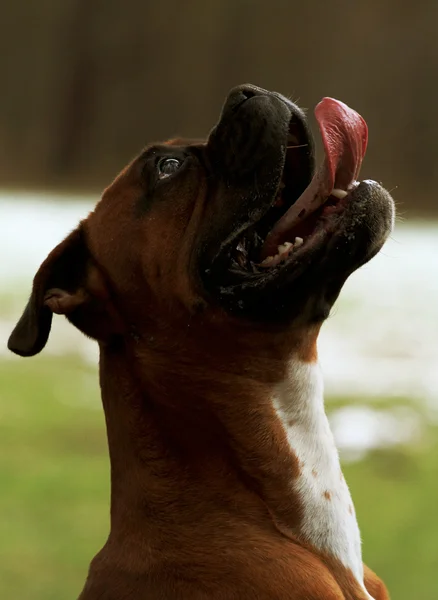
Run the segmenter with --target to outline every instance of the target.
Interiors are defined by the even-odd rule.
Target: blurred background
[[[352,106],[366,118],[370,129],[369,151],[361,175],[383,182],[397,201],[399,216],[394,233],[378,257],[351,277],[320,336],[320,358],[325,374],[328,409],[358,513],[364,541],[364,560],[384,578],[395,600],[428,600],[438,597],[438,203],[437,119],[438,3],[434,0],[417,3],[389,0],[307,2],[231,0],[149,1],[76,0],[0,1],[2,28],[0,45],[0,319],[0,597],[27,600],[65,600],[78,597],[91,558],[104,542],[108,531],[109,471],[104,425],[97,380],[97,351],[95,346],[58,317],[45,353],[29,361],[8,354],[5,341],[25,304],[34,272],[46,255],[93,206],[103,188],[146,143],[175,135],[204,136],[214,124],[228,89],[236,84],[249,82],[282,92],[311,112],[322,96],[335,96]]]

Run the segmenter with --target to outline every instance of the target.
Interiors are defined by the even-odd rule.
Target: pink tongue
[[[321,132],[325,155],[325,159],[308,186],[299,198],[276,224],[267,237],[263,249],[263,257],[277,254],[277,246],[287,241],[294,242],[293,238],[289,240],[291,229],[304,220],[327,200],[334,188],[346,191],[357,178],[367,147],[368,130],[365,120],[356,112],[340,101],[326,97],[315,107],[315,115]]]
[[[368,129],[365,120],[356,112],[343,103],[331,98],[325,98],[315,107],[315,116],[321,131],[325,154],[324,169],[327,173],[326,187],[331,192],[333,188],[339,188],[345,190],[355,181],[359,174],[360,168],[366,151],[368,138]]]

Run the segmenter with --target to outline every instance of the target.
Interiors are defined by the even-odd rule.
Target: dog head
[[[64,314],[84,333],[104,343],[116,336],[145,335],[150,331],[202,318],[203,325],[220,317],[222,325],[240,323],[286,334],[291,327],[319,324],[326,318],[347,277],[380,250],[393,225],[393,201],[387,192],[374,181],[354,182],[366,144],[366,126],[357,114],[339,103],[326,99],[319,118],[327,159],[315,175],[314,142],[302,110],[281,95],[247,85],[230,91],[219,121],[206,142],[173,141],[151,145],[126,167],[106,190],[93,212],[44,261],[35,277],[31,298],[9,341],[9,349],[25,357],[40,352],[48,339],[53,313]],[[294,204],[301,209],[294,217]]]

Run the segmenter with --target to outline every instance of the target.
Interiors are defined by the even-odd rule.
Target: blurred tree
[[[192,0],[184,5],[174,0],[161,3],[127,0],[122,3],[111,0],[42,0],[38,3],[19,0],[2,5],[2,35],[0,39],[0,75],[3,86],[0,98],[0,180],[3,185],[97,188],[102,186],[146,143],[172,135],[205,136],[216,120],[227,89],[239,83],[250,82],[286,93],[305,107],[313,107],[323,95],[340,97],[364,115],[370,126],[370,147],[362,175],[382,180],[388,188],[396,188],[395,197],[411,210],[435,209],[434,192],[438,183],[435,150],[438,126],[431,116],[436,105],[438,86],[433,76],[438,66],[438,48],[435,41],[438,18],[438,4],[433,0],[424,0],[421,8],[408,2],[371,0],[293,3],[287,0]]]

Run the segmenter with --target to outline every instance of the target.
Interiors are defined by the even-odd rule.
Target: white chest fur
[[[291,363],[288,377],[279,387],[274,400],[274,406],[286,430],[290,447],[300,461],[301,475],[292,483],[303,504],[304,515],[302,524],[297,534],[315,547],[334,557],[353,573],[353,574],[363,588],[363,569],[360,534],[349,490],[342,474],[338,454],[324,408],[322,375],[319,366],[315,363],[297,362]]]

